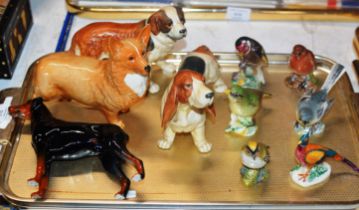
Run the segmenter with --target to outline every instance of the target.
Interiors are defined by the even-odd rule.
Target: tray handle
[[[347,102],[350,114],[352,116],[353,124],[355,126],[359,125],[359,93],[356,93],[354,89],[353,88],[351,81],[348,74],[344,74],[342,78],[341,78],[339,82],[340,84],[340,89],[344,92],[342,92],[344,97]],[[355,74],[357,79],[359,79],[358,74],[359,76],[359,60],[356,60],[352,62],[353,70]],[[359,129],[354,128],[354,131],[359,138]]]
[[[5,151],[8,146],[12,147],[12,143],[10,140],[13,135],[19,131],[14,132],[15,129],[16,131],[16,125],[20,123],[21,122],[17,122],[22,119],[12,119],[9,123],[6,128],[2,129],[0,129],[0,164],[3,159],[4,159],[4,155]],[[20,94],[21,96],[21,88],[9,88],[0,91],[0,102],[3,103],[6,97],[12,96],[13,97],[11,103],[11,105],[20,103],[21,99]]]

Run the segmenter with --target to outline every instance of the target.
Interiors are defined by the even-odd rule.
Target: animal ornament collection
[[[14,117],[31,119],[32,144],[37,156],[36,175],[27,182],[40,188],[30,196],[35,199],[45,199],[49,178],[49,172],[52,161],[78,159],[90,156],[98,156],[106,172],[114,176],[120,185],[121,190],[115,193],[115,199],[125,199],[130,186],[130,181],[122,170],[123,160],[130,162],[138,172],[131,179],[138,182],[144,178],[144,166],[141,160],[130,153],[126,147],[129,137],[125,131],[125,124],[118,115],[127,113],[134,104],[145,100],[148,92],[155,93],[160,90],[159,85],[151,81],[151,64],[156,63],[164,72],[173,74],[171,81],[164,91],[160,108],[161,125],[163,129],[163,137],[157,141],[157,146],[163,150],[171,149],[177,133],[190,133],[195,146],[200,153],[208,153],[214,148],[206,134],[206,117],[216,117],[215,107],[216,95],[225,94],[229,105],[230,120],[224,132],[231,135],[249,138],[248,143],[239,151],[243,167],[239,170],[244,185],[250,187],[266,181],[270,175],[267,165],[270,159],[269,146],[251,139],[258,131],[260,123],[254,118],[265,104],[265,98],[272,95],[266,92],[267,81],[265,77],[268,59],[264,49],[259,42],[249,37],[239,37],[235,42],[239,63],[238,71],[233,74],[229,85],[224,83],[221,74],[221,68],[213,52],[205,45],[200,46],[184,56],[178,68],[165,60],[177,41],[184,38],[187,33],[184,14],[181,8],[169,6],[161,9],[151,15],[148,19],[133,23],[98,22],[87,25],[74,34],[69,51],[49,54],[35,61],[31,68],[33,72],[32,80],[34,88],[33,98],[23,105],[11,106],[8,111]],[[309,137],[323,133],[325,127],[321,120],[333,103],[333,99],[328,99],[329,92],[345,71],[341,65],[334,66],[321,88],[318,89],[319,79],[315,77],[316,65],[314,54],[302,45],[295,45],[289,60],[289,66],[294,72],[284,80],[286,86],[304,93],[297,103],[297,118],[294,128],[301,138],[294,153],[299,164],[291,170],[290,175],[293,182],[303,187],[315,185],[322,182],[329,177],[331,171],[330,164],[323,162],[326,157],[330,157],[349,165],[354,171],[359,172],[355,164],[331,149],[320,145],[309,143]],[[108,124],[69,122],[54,118],[44,102],[57,99],[73,100],[88,107],[100,110],[107,119]]]

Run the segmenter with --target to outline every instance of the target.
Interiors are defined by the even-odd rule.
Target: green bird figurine
[[[263,92],[258,90],[244,88],[234,83],[229,91],[228,89],[226,93],[227,93],[229,101],[229,106],[231,114],[231,118],[228,126],[225,130],[225,132],[238,134],[244,136],[253,136],[257,130],[257,126],[255,122],[254,117],[261,107],[261,103],[263,94]]]
[[[239,170],[242,177],[242,180],[245,186],[252,186],[258,183],[265,181],[269,176],[269,172],[266,166],[269,162],[270,158],[269,151],[269,146],[265,145],[265,144],[254,141],[249,141],[246,146],[243,147],[241,151],[241,156],[243,167]]]

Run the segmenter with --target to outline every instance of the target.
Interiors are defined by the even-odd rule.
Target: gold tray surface
[[[320,204],[324,205],[337,204],[359,204],[359,176],[343,163],[328,159],[333,171],[329,181],[318,187],[304,190],[291,183],[289,172],[295,164],[294,151],[298,141],[298,137],[293,130],[296,103],[301,94],[284,86],[284,79],[291,72],[286,63],[287,55],[270,55],[271,64],[266,73],[267,84],[265,90],[273,95],[272,97],[263,99],[263,107],[256,118],[259,128],[257,133],[252,139],[226,134],[224,130],[229,120],[228,100],[225,94],[215,94],[215,104],[217,115],[215,123],[206,121],[206,135],[209,142],[213,143],[213,150],[208,154],[200,154],[195,147],[191,136],[187,134],[177,134],[174,144],[170,150],[160,150],[156,144],[163,134],[160,125],[160,103],[163,91],[169,82],[169,77],[164,76],[160,71],[154,71],[154,77],[161,87],[161,93],[149,96],[131,108],[130,112],[122,115],[130,140],[128,148],[132,153],[144,161],[146,177],[142,182],[131,182],[131,189],[137,191],[137,198],[122,201],[114,200],[113,195],[120,187],[116,180],[109,178],[96,157],[69,162],[56,162],[52,165],[47,200],[37,201],[31,199],[29,195],[37,189],[27,185],[27,179],[34,176],[36,163],[35,153],[32,148],[29,121],[25,123],[18,140],[13,146],[13,160],[10,158],[2,188],[6,189],[4,195],[13,202],[22,205],[39,205],[55,203],[63,204],[70,203],[88,204],[93,203],[105,205],[109,204],[144,205],[152,203],[163,204],[186,204],[205,205],[217,203],[228,205],[265,204]],[[331,92],[330,96],[336,98],[332,109],[324,119],[326,126],[325,134],[318,138],[313,138],[312,142],[318,143],[334,149],[359,165],[358,135],[355,131],[359,126],[354,124],[340,81]],[[241,160],[239,152],[241,148],[250,139],[265,143],[270,146],[271,161],[268,165],[270,176],[268,181],[251,188],[243,186],[240,177]],[[52,113],[58,118],[71,121],[105,122],[104,117],[97,111],[83,108],[72,102],[56,102],[47,103]],[[229,84],[231,73],[237,71],[237,57],[233,54],[227,54],[219,57],[225,82]],[[330,66],[327,66],[318,58],[319,70],[315,72],[323,82]],[[32,87],[29,79],[23,88],[25,97],[31,94],[26,87]],[[131,166],[124,167],[129,177],[135,173]],[[181,53],[169,61],[178,64]]]

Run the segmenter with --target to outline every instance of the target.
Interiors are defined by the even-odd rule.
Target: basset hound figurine
[[[38,191],[31,194],[31,197],[35,199],[44,199],[48,185],[51,165],[54,161],[60,160],[62,161],[73,160],[93,156],[98,156],[105,170],[120,182],[121,190],[115,194],[115,198],[120,199],[125,199],[130,186],[130,181],[122,171],[122,166],[126,160],[135,167],[138,173],[132,178],[135,182],[143,179],[145,174],[144,171],[143,162],[130,153],[126,147],[129,137],[120,127],[110,124],[95,124],[72,122],[68,122],[54,118],[48,109],[43,103],[42,98],[35,98],[22,105],[9,107],[9,113],[14,117],[19,117],[27,119],[31,119],[32,145],[36,153],[37,161],[36,173],[35,177],[28,180],[28,184],[32,186],[39,187]]]
[[[86,56],[77,56],[69,52],[53,53],[39,59],[32,65],[33,73],[34,97],[41,97],[45,100],[59,99],[72,99],[90,108],[95,108],[100,110],[105,116],[109,122],[124,128],[124,123],[119,119],[118,114],[123,112],[127,112],[132,105],[145,97],[150,83],[149,79],[150,67],[147,61],[146,52],[146,44],[150,37],[150,27],[146,25],[136,37],[123,40],[109,39],[107,44],[109,51],[109,59],[105,60],[100,60]]]
[[[92,23],[88,25],[76,32],[72,40],[70,51],[74,52],[77,55],[83,55],[95,57],[99,59],[108,58],[108,54],[109,50],[106,44],[105,44],[109,38],[113,38],[121,40],[127,38],[134,37],[147,23],[151,28],[151,39],[149,43],[149,49],[148,60],[150,64],[155,62],[162,70],[168,73],[174,72],[176,68],[173,64],[168,63],[163,60],[171,51],[177,41],[185,37],[187,33],[187,30],[184,25],[185,23],[185,19],[183,11],[181,7],[168,6],[162,8],[151,15],[148,19],[135,23],[123,23],[101,22]],[[154,93],[159,91],[159,86],[152,82],[149,92]]]
[[[206,86],[204,76],[192,70],[180,70],[175,76],[165,91],[162,99],[161,108],[162,127],[164,127],[164,138],[158,141],[158,146],[162,149],[170,149],[174,141],[176,133],[191,133],[196,146],[201,153],[205,153],[210,151],[213,145],[207,141],[205,135],[205,128],[206,112],[215,117],[215,111],[213,103],[214,97],[214,92]]]
[[[227,87],[221,77],[220,67],[215,56],[207,46],[201,45],[193,51],[187,54],[180,65],[179,70],[180,71],[184,69],[189,69],[197,72],[202,74],[205,78],[206,84],[212,84],[215,91],[219,93],[223,93],[227,88]]]

